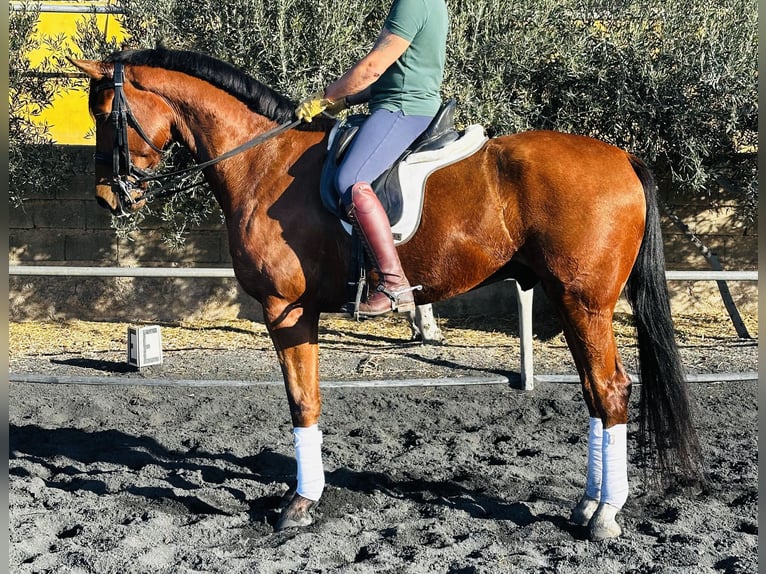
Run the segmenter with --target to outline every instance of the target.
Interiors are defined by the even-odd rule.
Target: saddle
[[[401,243],[410,238],[416,229],[420,219],[419,214],[427,176],[437,169],[464,158],[479,149],[487,139],[481,126],[470,126],[463,132],[458,132],[454,125],[455,99],[444,103],[428,127],[388,169],[371,184],[389,218],[395,242]],[[346,224],[346,229],[351,230],[348,218],[335,185],[335,176],[339,165],[362,124],[369,116],[358,113],[336,123],[329,136],[327,157],[323,167],[320,182],[320,191],[323,205]],[[406,220],[407,231],[396,230]],[[417,165],[417,169],[405,169]],[[413,218],[416,225],[411,229]],[[414,216],[406,213],[415,211]]]
[[[451,99],[443,104],[427,128],[390,167],[371,184],[388,216],[389,223],[393,226],[401,220],[404,207],[401,182],[397,166],[408,157],[413,154],[440,149],[459,139],[460,135],[454,126],[455,108],[455,100]],[[348,223],[348,217],[341,203],[339,191],[335,188],[335,175],[344,156],[360,127],[369,116],[365,114],[356,114],[336,123],[330,134],[327,151],[327,158],[324,164],[320,181],[322,202],[328,210],[342,220]]]
[[[444,103],[428,127],[409,147],[396,162],[371,184],[388,216],[394,241],[398,245],[406,242],[414,235],[420,224],[426,182],[429,175],[438,169],[466,158],[480,149],[488,139],[480,125],[470,125],[462,133],[456,130],[454,124],[455,99]],[[342,308],[353,315],[368,288],[366,277],[367,264],[365,251],[348,218],[335,185],[335,175],[344,155],[367,115],[353,115],[336,123],[328,137],[328,152],[320,179],[320,192],[323,205],[340,220],[348,234],[352,236],[352,250],[347,287],[348,303]]]

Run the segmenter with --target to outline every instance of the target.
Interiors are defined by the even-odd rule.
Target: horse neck
[[[276,122],[251,110],[240,100],[200,79],[181,73],[162,70],[159,82],[151,84],[144,80],[144,85],[153,85],[152,90],[166,100],[173,111],[172,130],[174,139],[186,147],[198,164],[217,157],[277,126]],[[265,152],[271,142],[266,142],[255,149],[216,164],[205,170],[205,178],[211,186],[221,207],[226,215],[237,209],[238,201],[246,195],[252,197],[253,193],[245,193],[256,188],[264,170],[261,165],[266,157],[273,155]]]

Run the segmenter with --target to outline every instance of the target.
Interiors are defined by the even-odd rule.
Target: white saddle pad
[[[457,162],[468,157],[480,149],[488,139],[482,125],[472,125],[467,127],[463,135],[455,141],[440,149],[410,154],[407,158],[398,165],[398,174],[402,191],[403,210],[401,218],[392,228],[395,245],[403,244],[410,240],[417,230],[420,224],[426,181],[429,175],[436,170]],[[347,232],[351,234],[351,225],[346,222],[342,222]]]

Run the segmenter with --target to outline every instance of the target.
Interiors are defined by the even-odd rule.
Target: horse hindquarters
[[[629,228],[639,220],[630,215],[638,212],[638,205],[615,210],[613,218],[600,222],[594,218],[590,223],[594,230],[589,259],[575,262],[576,273],[567,274],[572,268],[571,261],[552,268],[552,276],[542,279],[545,289],[559,308],[565,336],[576,363],[591,418],[586,492],[573,512],[572,521],[588,525],[590,537],[595,540],[617,536],[622,532],[614,517],[628,496],[626,428],[631,383],[617,350],[612,327],[613,310],[623,285],[634,316],[639,346],[639,364],[642,381],[639,418],[641,432],[650,434],[651,442],[644,442],[644,448],[650,447],[658,454],[660,470],[664,472],[674,467],[687,477],[698,477],[699,446],[692,426],[684,376],[675,341],[664,269],[663,247],[653,179],[645,165],[632,156],[623,156],[622,164],[630,170],[633,181],[640,182],[643,222],[641,243],[630,238],[628,233],[609,235],[608,248],[598,238],[598,227]],[[628,180],[615,178],[614,201],[631,194],[636,185],[619,187]]]
[[[516,186],[521,224],[526,226],[525,240],[519,252],[539,276],[548,297],[558,309],[564,333],[577,368],[591,421],[586,493],[573,514],[573,521],[589,526],[591,538],[596,540],[620,535],[615,516],[628,497],[627,462],[627,423],[631,381],[623,365],[615,340],[612,323],[615,306],[638,254],[645,226],[645,194],[625,152],[592,139],[553,133],[541,133],[510,140],[506,156],[509,189]]]
[[[554,132],[530,132],[508,137],[498,158],[505,180],[502,185],[505,202],[505,211],[517,219],[505,221],[508,228],[522,227],[522,243],[518,253],[539,278],[546,293],[559,312],[564,333],[578,370],[590,415],[601,419],[605,428],[626,423],[630,383],[617,349],[612,326],[614,309],[621,292],[628,279],[640,248],[645,226],[645,194],[625,152],[598,140]]]

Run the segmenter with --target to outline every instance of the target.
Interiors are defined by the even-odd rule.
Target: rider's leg
[[[341,193],[341,199],[352,220],[358,228],[379,274],[379,290],[372,293],[366,302],[360,305],[358,312],[363,315],[378,315],[397,309],[408,310],[414,307],[412,292],[403,271],[394,245],[388,218],[381,204],[369,184],[393,164],[407,148],[428,126],[432,118],[425,116],[406,116],[400,112],[393,112],[381,109],[376,111],[365,121],[350,147],[338,171],[336,183]]]
[[[357,227],[366,246],[374,267],[378,273],[378,284],[376,290],[370,294],[366,301],[359,304],[357,314],[364,316],[376,316],[392,311],[411,311],[415,308],[412,290],[402,268],[393,240],[387,216],[380,202],[369,184],[362,182],[354,185],[352,189],[352,204],[349,210],[349,217]]]

